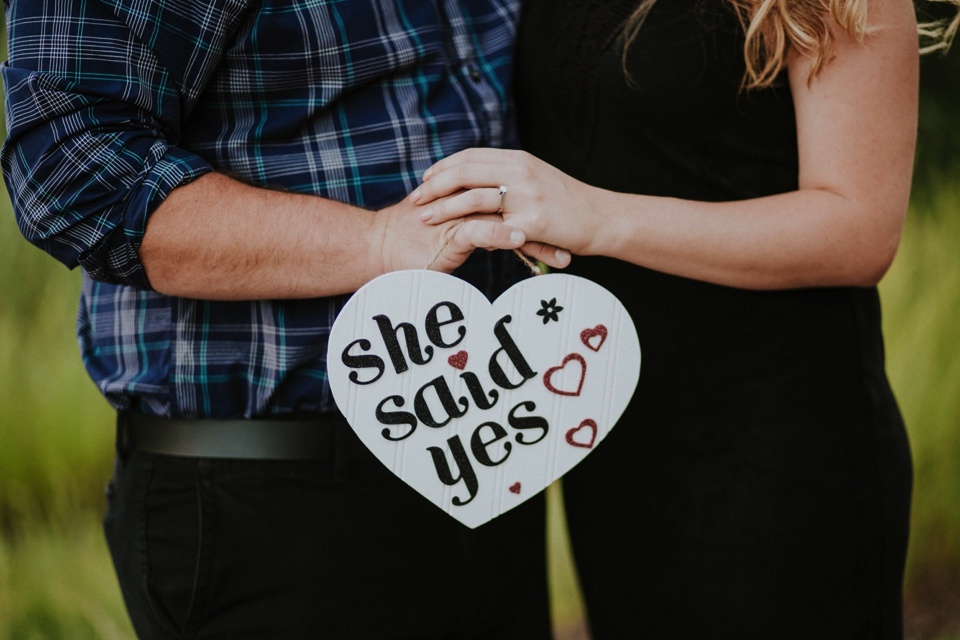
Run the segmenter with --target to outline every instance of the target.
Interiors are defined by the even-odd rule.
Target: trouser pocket
[[[202,606],[202,598],[207,582],[207,555],[212,535],[212,519],[204,517],[206,506],[201,459],[184,459],[134,452],[128,456],[118,455],[114,476],[108,488],[108,506],[104,521],[106,536],[129,615],[139,639],[189,638]]]

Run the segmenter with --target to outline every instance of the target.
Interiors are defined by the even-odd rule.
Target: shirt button
[[[482,75],[479,69],[474,65],[469,65],[467,68],[469,77],[475,82],[480,82],[482,79]]]

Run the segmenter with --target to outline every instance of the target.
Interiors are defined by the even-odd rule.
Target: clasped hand
[[[552,267],[561,268],[569,264],[571,254],[590,254],[593,237],[589,203],[587,199],[587,186],[525,152],[499,149],[470,149],[452,155],[438,162],[425,172],[422,185],[411,194],[410,201],[418,206],[420,219],[430,225],[440,225],[479,214],[499,214],[506,223],[522,231],[527,236],[522,251]],[[507,187],[506,193],[500,194],[500,185]]]
[[[383,210],[378,217],[382,222],[378,230],[380,234],[380,252],[383,272],[407,269],[429,269],[449,273],[461,265],[476,248],[491,250],[497,249],[514,250],[524,246],[526,238],[522,231],[505,223],[501,216],[488,214],[467,215],[427,226],[419,217],[420,211],[409,197]]]

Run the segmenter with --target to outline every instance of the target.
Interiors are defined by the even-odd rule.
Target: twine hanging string
[[[538,265],[533,262],[518,249],[514,249],[513,251],[520,261],[524,263],[528,268],[534,276],[543,275],[542,269]]]
[[[434,255],[424,268],[429,270],[446,248],[460,227],[464,224],[465,220],[461,218],[447,233],[442,244]]]

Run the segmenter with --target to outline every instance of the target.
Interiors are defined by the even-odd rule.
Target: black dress
[[[595,640],[645,638],[804,640],[902,637],[901,586],[907,539],[911,468],[906,434],[884,372],[878,293],[875,288],[827,288],[766,292],[740,290],[676,277],[603,257],[575,257],[569,271],[609,288],[630,309],[640,337],[643,361],[638,391],[618,425],[592,455],[567,475],[564,485],[572,541]],[[739,200],[797,189],[798,168],[795,113],[785,76],[771,90],[743,91],[742,26],[723,0],[658,0],[630,51],[623,72],[621,26],[638,1],[527,0],[522,17],[515,86],[524,148],[582,181],[612,190],[711,201]]]

